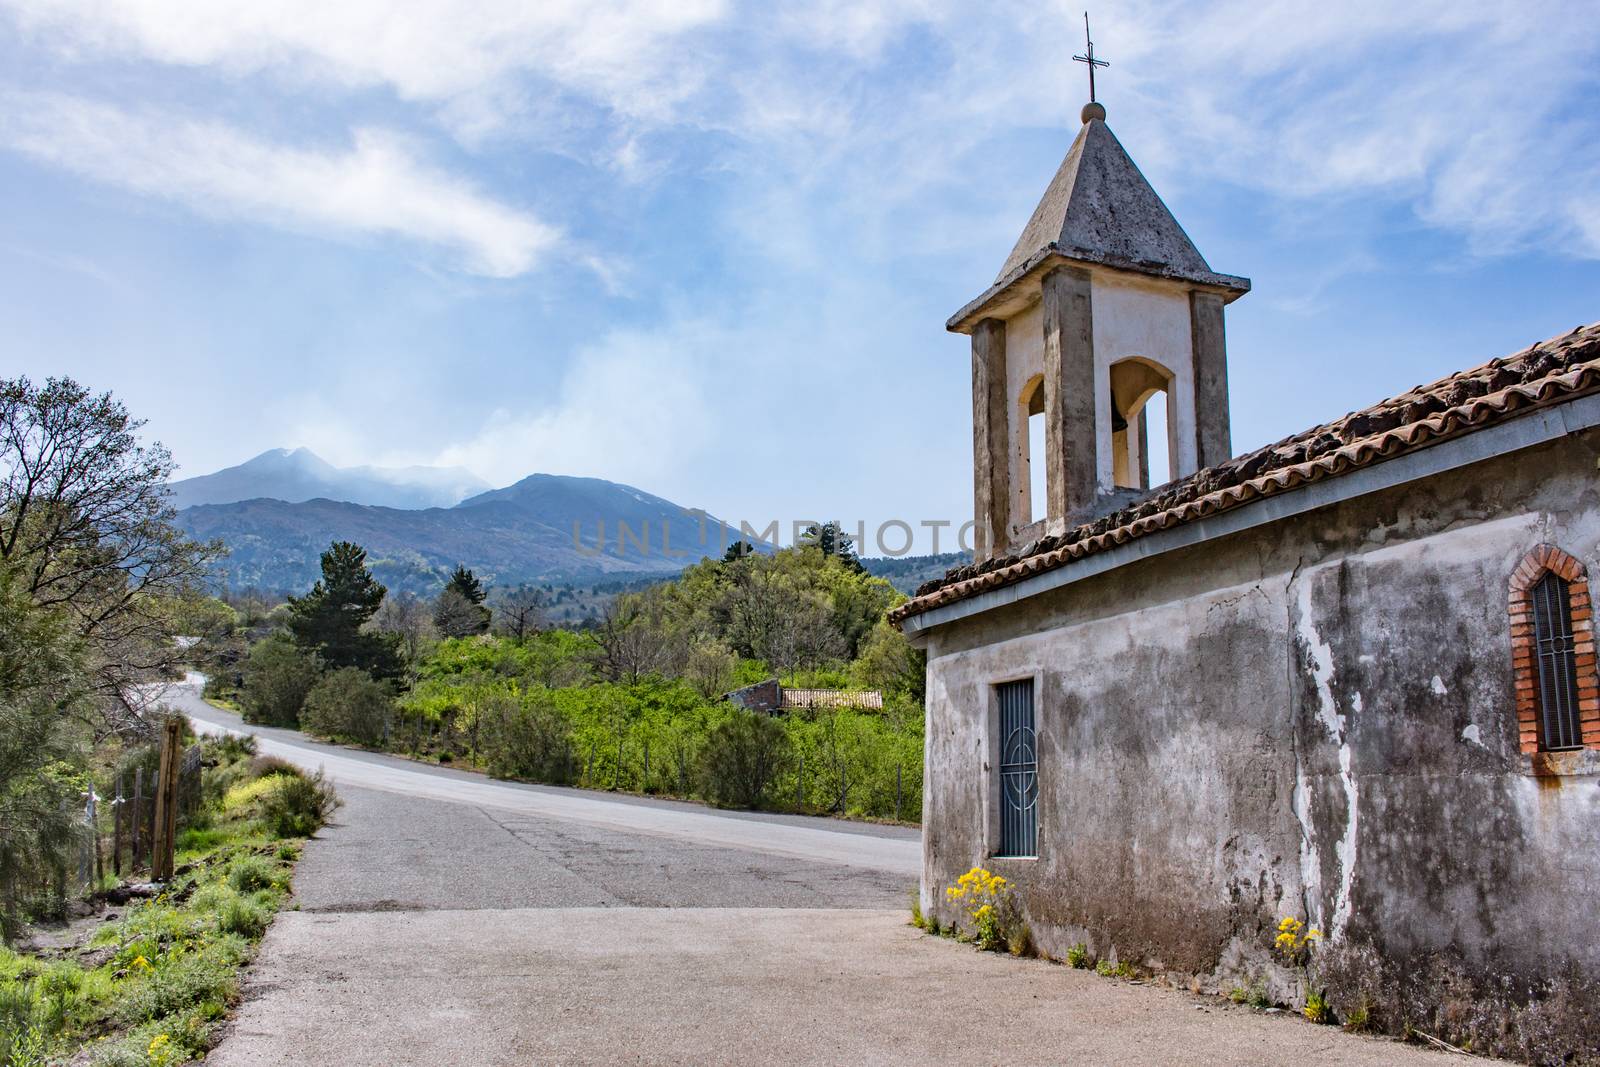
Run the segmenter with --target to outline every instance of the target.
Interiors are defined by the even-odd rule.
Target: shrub
[[[214,757],[222,762],[232,762],[255,756],[257,751],[257,739],[254,734],[226,734],[209,740],[208,744]]]
[[[241,815],[258,814],[268,795],[276,791],[281,780],[275,776],[268,778],[256,779],[229,789],[222,799],[224,813],[232,815]]]
[[[336,740],[347,740],[366,745],[376,745],[385,739],[393,714],[393,697],[389,686],[376,680],[366,672],[356,667],[344,667],[326,674],[308,693],[301,714],[301,725],[308,732]]]
[[[298,725],[304,704],[319,676],[319,665],[315,657],[302,652],[287,636],[275,634],[253,645],[244,662],[241,701],[245,721],[270,726],[293,727]]]
[[[251,761],[249,771],[251,778],[260,779],[278,775],[285,775],[299,777],[304,773],[298,766],[286,760],[275,756],[268,755],[257,757]]]
[[[782,725],[774,718],[751,711],[737,710],[709,732],[701,752],[701,764],[709,796],[717,805],[748,808],[761,806],[784,763],[789,747],[789,738]]]
[[[509,694],[492,697],[479,711],[479,743],[486,770],[494,777],[519,778],[564,785],[573,780],[576,768],[571,726],[547,695],[536,693],[518,698]]]
[[[277,887],[277,875],[273,866],[262,858],[255,856],[245,856],[233,861],[229,868],[227,879],[229,886],[238,892],[247,893],[262,889]]]
[[[242,897],[233,895],[223,901],[217,910],[217,921],[219,930],[253,940],[260,937],[265,931],[270,920],[267,913]]]
[[[1085,943],[1079,942],[1070,947],[1066,956],[1066,961],[1073,969],[1085,969],[1089,967],[1089,954]]]
[[[262,807],[262,819],[271,833],[278,837],[303,837],[312,835],[324,825],[341,803],[333,787],[322,771],[318,770],[307,777],[278,776],[277,787],[264,795]]]
[[[144,979],[134,984],[122,999],[118,1013],[124,1025],[133,1025],[157,1019],[200,1005],[207,1005],[219,1012],[238,991],[234,971],[222,960],[206,954],[195,953],[168,957],[161,966],[152,968]]]

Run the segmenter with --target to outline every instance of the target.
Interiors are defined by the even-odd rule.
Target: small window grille
[[[999,715],[1000,757],[999,761],[1001,830],[998,855],[1014,857],[1029,857],[1037,855],[1037,815],[1038,773],[1033,680],[1028,679],[999,685],[996,692]]]
[[[1535,649],[1538,672],[1537,693],[1542,747],[1546,749],[1576,748],[1582,745],[1577,694],[1576,667],[1569,584],[1555,573],[1546,573],[1532,588],[1532,597]]]

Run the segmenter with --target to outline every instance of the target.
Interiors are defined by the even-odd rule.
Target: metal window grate
[[[1581,745],[1573,633],[1568,582],[1553,573],[1547,573],[1532,589],[1535,646],[1538,669],[1538,694],[1542,740],[1544,749],[1574,748]]]
[[[999,762],[1001,826],[999,852],[1002,856],[1035,856],[1037,848],[1037,812],[1038,778],[1033,680],[1029,679],[999,685],[996,692],[999,715],[1000,758]]]

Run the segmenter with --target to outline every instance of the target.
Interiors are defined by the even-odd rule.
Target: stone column
[[[1232,456],[1224,324],[1224,304],[1221,295],[1196,291],[1191,293],[1191,314],[1194,396],[1194,424],[1196,428],[1196,454],[1199,467],[1204,468],[1223,462]]]
[[[1148,416],[1148,403],[1141,407],[1137,417],[1138,489],[1145,490],[1151,489],[1150,479]]]
[[[990,317],[979,322],[972,331],[972,387],[973,391],[975,560],[981,561],[1005,554],[1009,547],[1009,509],[1010,495],[1008,446],[1009,442],[1005,322]]]
[[[1064,266],[1048,273],[1042,281],[1042,312],[1044,336],[1044,377],[1047,463],[1046,476],[1048,505],[1044,516],[1050,520],[1065,518],[1070,525],[1091,515],[1097,494],[1096,411],[1091,284],[1089,271]]]

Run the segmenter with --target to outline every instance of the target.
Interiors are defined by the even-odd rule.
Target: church
[[[1231,448],[1225,315],[1251,282],[1212,269],[1090,103],[1071,147],[995,281],[947,322],[971,341],[976,558],[921,588],[892,618],[928,658],[922,909],[948,924],[958,916],[941,891],[976,864],[1011,880],[1038,949],[1060,959],[1074,946],[1196,989],[1223,990],[1262,981],[1280,1001],[1297,1002],[1305,986],[1272,952],[1279,920],[1293,916],[1326,934],[1316,953],[1341,1016],[1383,996],[1535,998],[1561,980],[1599,980],[1600,704],[1588,569],[1600,560],[1600,324],[1579,328],[1236,457]],[[1391,1004],[1372,1002],[1392,1029],[1419,1024]]]

